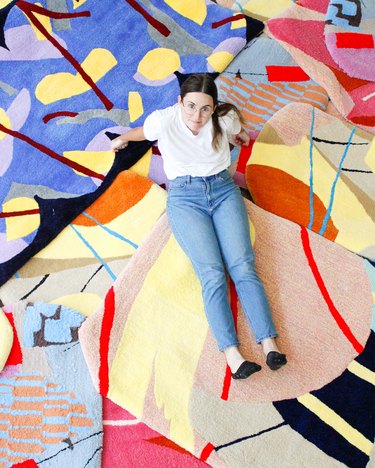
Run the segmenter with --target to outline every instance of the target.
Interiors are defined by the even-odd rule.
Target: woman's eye
[[[188,108],[193,110],[194,108],[195,110],[195,105],[190,103],[188,104]]]

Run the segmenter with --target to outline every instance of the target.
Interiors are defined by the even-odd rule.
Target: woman
[[[261,343],[269,367],[274,371],[287,363],[286,356],[280,352],[275,341],[276,333],[263,287],[255,271],[253,251],[250,242],[248,216],[239,188],[235,185],[228,171],[230,163],[230,143],[247,145],[250,139],[242,127],[242,119],[236,107],[226,103],[218,103],[218,92],[214,81],[209,74],[192,74],[183,82],[177,104],[162,110],[155,111],[146,118],[143,127],[134,128],[112,141],[114,151],[125,148],[129,141],[158,140],[158,146],[163,158],[164,169],[169,181],[167,207],[167,213],[172,231],[176,239],[191,261],[201,284],[206,316],[219,348],[224,354],[234,379],[245,379],[262,368],[259,364],[245,360],[239,350],[239,344],[227,295],[226,269],[233,280],[246,316],[253,330],[257,343]]]

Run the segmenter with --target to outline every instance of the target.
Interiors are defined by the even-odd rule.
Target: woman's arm
[[[111,148],[116,152],[126,147],[127,146],[129,141],[141,141],[146,140],[143,129],[143,126],[139,127],[136,127],[131,129],[127,132],[112,140],[111,144]]]
[[[230,143],[234,144],[236,146],[248,146],[250,141],[250,138],[246,131],[242,127],[241,130],[238,134],[234,135],[230,138]]]

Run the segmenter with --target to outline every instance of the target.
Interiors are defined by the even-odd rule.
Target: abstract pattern
[[[245,120],[244,127],[249,134],[253,143],[267,121],[280,109],[291,102],[301,102],[308,103],[322,110],[327,108],[328,96],[325,90],[310,78],[297,64],[288,52],[279,43],[262,34],[247,45],[216,80],[219,91],[219,96],[222,101],[230,102],[240,109]],[[246,187],[245,178],[245,168],[251,148],[245,148],[240,152],[235,177],[235,181],[242,187]]]
[[[321,0],[317,2],[302,0],[299,5],[294,5],[283,12],[278,16],[266,21],[266,32],[287,50],[306,73],[326,90],[334,105],[341,115],[368,132],[375,133],[375,86],[373,65],[375,10],[372,2],[350,1],[344,0],[340,1]],[[362,66],[356,66],[360,61]]]
[[[0,124],[0,172],[2,179],[0,190],[0,284],[4,283],[30,258],[43,248],[68,224],[106,189],[120,171],[128,168],[143,156],[150,147],[150,143],[129,145],[128,150],[116,155],[110,150],[110,140],[106,133],[142,123],[146,115],[153,110],[174,103],[179,90],[175,72],[221,72],[263,24],[257,20],[238,16],[210,2],[195,1],[193,9],[175,1],[130,0],[122,2],[74,2],[73,6],[64,0],[42,5],[21,0],[9,1],[0,4]]]
[[[45,463],[52,467],[67,466],[101,466],[102,436],[101,399],[94,390],[77,340],[63,344],[42,343],[39,339],[37,344],[31,346],[25,342],[34,331],[29,329],[28,314],[43,316],[50,307],[42,304],[26,306],[18,303],[14,309],[6,308],[7,313],[15,325],[14,331],[19,340],[0,376],[0,404],[1,436],[0,465],[5,468],[24,462],[31,466],[41,466]],[[59,321],[59,336],[69,334],[71,330],[71,323]],[[65,315],[78,316],[78,312],[65,310]]]
[[[308,104],[289,104],[268,121],[255,143],[246,170],[246,182],[255,203],[268,211],[291,220],[314,231],[354,252],[372,260],[375,260],[375,181],[374,172],[375,166],[374,137],[342,120],[322,112]]]
[[[228,291],[245,356],[263,364],[263,370],[253,378],[239,384],[232,380],[210,332],[204,314],[199,284],[188,260],[171,235],[165,216],[160,219],[140,250],[134,254],[127,267],[109,290],[100,308],[84,322],[79,332],[86,360],[95,385],[99,392],[204,461],[213,465],[225,463],[229,465],[243,461],[247,467],[254,460],[270,464],[274,456],[288,463],[290,443],[300,446],[299,462],[302,466],[312,460],[324,466],[336,466],[332,449],[341,433],[331,431],[329,440],[320,445],[291,424],[289,412],[281,414],[274,406],[275,402],[294,400],[328,385],[349,369],[357,367],[353,361],[362,357],[368,340],[373,311],[373,292],[374,270],[368,263],[339,246],[306,229],[246,202],[252,222],[251,230],[258,272],[265,287],[279,334],[280,345],[290,358],[287,367],[275,374],[265,366],[261,351],[256,347],[232,285]],[[356,420],[369,409],[359,398],[361,413],[348,408],[351,423],[363,432],[363,436],[370,440],[371,420],[361,427]],[[268,446],[276,447],[275,453],[265,449],[263,434]],[[353,391],[344,378],[345,392]],[[326,414],[330,414],[329,402],[325,401]],[[332,349],[340,350],[332,360]],[[369,391],[373,393],[374,387],[371,379]],[[340,263],[339,271],[331,267]],[[369,460],[368,449],[364,459]]]

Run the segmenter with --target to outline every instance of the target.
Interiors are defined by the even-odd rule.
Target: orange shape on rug
[[[151,180],[130,171],[124,171],[119,174],[114,181],[101,197],[98,198],[85,212],[103,224],[108,223],[141,201],[150,189],[153,184]],[[85,226],[95,226],[96,222],[82,214],[74,220],[73,224]]]
[[[289,175],[280,169],[254,164],[246,168],[246,183],[255,204],[262,207],[262,208],[279,216],[293,221],[302,226],[308,226],[310,214],[309,205],[309,187],[299,180]],[[321,227],[327,210],[324,204],[316,194],[314,194],[314,219],[312,230],[318,233]],[[325,231],[323,236],[333,241],[337,238],[338,231],[330,217]],[[289,201],[286,203],[282,202],[285,198]]]

